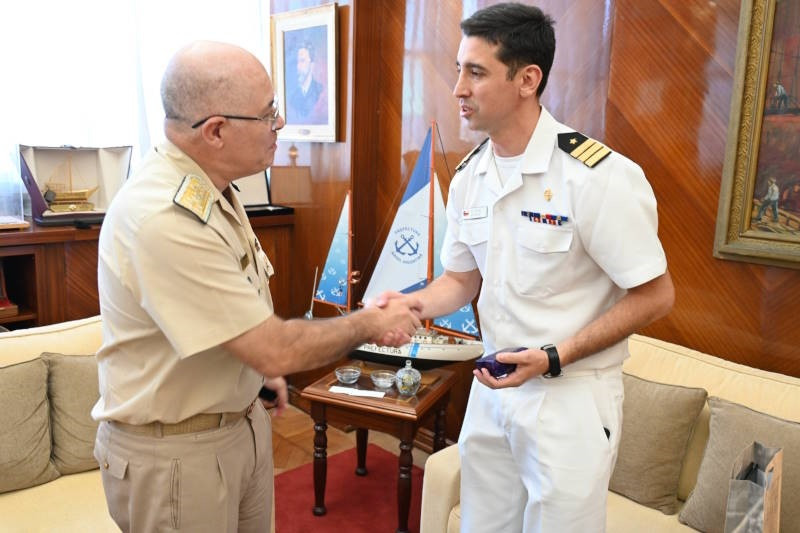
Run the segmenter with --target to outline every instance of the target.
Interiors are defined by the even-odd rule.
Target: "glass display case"
[[[23,185],[20,179],[19,163],[17,147],[7,150],[5,146],[0,146],[0,230],[26,228],[29,224],[24,220],[23,205]]]

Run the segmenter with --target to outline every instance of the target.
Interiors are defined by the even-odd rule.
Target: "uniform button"
[[[109,464],[106,462],[104,462],[103,465],[104,469],[108,469],[109,468]]]

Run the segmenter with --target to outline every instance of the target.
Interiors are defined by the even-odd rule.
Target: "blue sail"
[[[446,215],[444,202],[438,178],[434,175],[434,214],[430,214],[431,157],[432,129],[429,129],[386,241],[364,296],[365,301],[375,297],[387,290],[396,290],[406,293],[418,290],[427,285],[428,261],[433,261],[434,278],[444,272],[439,257],[446,229]],[[477,337],[479,333],[471,303],[452,313],[435,319],[433,323],[437,326]],[[432,215],[434,223],[434,249],[432,258],[428,258],[428,225]]]
[[[349,268],[348,264],[349,254],[349,193],[345,199],[328,253],[324,267],[322,271],[315,295],[315,300],[344,307],[347,307],[349,284]]]

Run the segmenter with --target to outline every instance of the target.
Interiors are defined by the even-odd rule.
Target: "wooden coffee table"
[[[301,392],[301,397],[311,402],[311,416],[315,421],[314,452],[314,480],[315,502],[313,513],[318,516],[325,515],[326,509],[324,501],[327,465],[327,425],[329,421],[357,427],[357,475],[366,475],[366,452],[369,428],[393,435],[399,439],[399,466],[397,499],[398,533],[407,533],[411,494],[412,447],[415,435],[423,419],[430,413],[435,413],[434,452],[445,447],[445,413],[451,389],[456,381],[456,373],[443,369],[422,370],[422,383],[415,396],[400,396],[395,386],[388,390],[383,398],[355,396],[328,391],[332,385],[343,386],[332,372],[308,386]],[[393,367],[387,367],[370,363],[362,368],[362,373],[357,383],[346,387],[364,390],[376,390],[369,375],[372,370],[382,369],[397,370]]]

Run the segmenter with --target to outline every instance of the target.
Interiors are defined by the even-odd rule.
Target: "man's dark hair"
[[[519,68],[533,64],[538,65],[542,72],[542,79],[537,91],[537,96],[541,95],[546,85],[552,65],[555,51],[555,37],[552,19],[538,8],[517,3],[500,3],[481,9],[468,18],[462,21],[460,26],[466,37],[481,37],[493,45],[499,44],[497,58],[508,67],[507,76],[509,80],[515,76]]]

